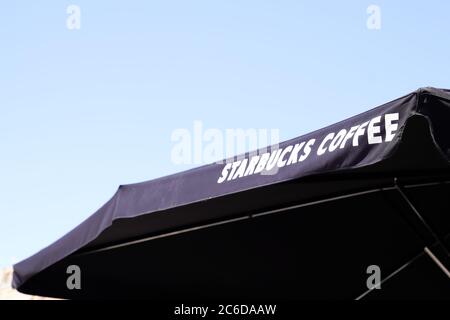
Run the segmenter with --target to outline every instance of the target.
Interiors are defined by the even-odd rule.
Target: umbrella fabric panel
[[[397,212],[381,191],[359,196],[238,221],[199,230],[90,254],[74,255],[56,264],[29,281],[22,290],[31,292],[39,288],[39,292],[52,296],[71,298],[122,297],[142,297],[158,299],[191,297],[202,299],[227,298],[280,299],[323,298],[332,299],[355,298],[366,291],[367,267],[374,264],[380,267],[384,276],[391,273],[424,250],[421,240]],[[66,277],[65,270],[69,264],[79,265],[83,273],[82,291],[68,290],[65,285]]]

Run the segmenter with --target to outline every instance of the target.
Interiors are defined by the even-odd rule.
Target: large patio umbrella
[[[423,88],[383,105],[333,125],[271,147],[177,174],[146,182],[120,186],[113,198],[81,224],[54,243],[14,266],[13,286],[23,293],[64,298],[105,298],[130,297],[160,299],[368,299],[391,298],[450,298],[450,162],[450,90]],[[81,289],[67,287],[67,281],[75,264],[81,272]],[[381,289],[374,289],[367,281],[373,275],[380,270]]]

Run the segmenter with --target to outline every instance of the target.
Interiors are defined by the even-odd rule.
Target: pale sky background
[[[80,223],[111,197],[119,185],[147,180],[187,169],[190,165],[179,166],[171,163],[171,133],[177,128],[192,129],[194,120],[201,120],[205,128],[279,128],[282,141],[333,123],[408,93],[422,86],[450,87],[450,1],[239,1],[235,0],[145,1],[2,1],[0,11],[0,267],[23,259],[54,241]],[[67,8],[71,3],[81,7],[81,30],[67,30]],[[369,30],[366,25],[368,17],[366,10],[371,3],[381,7],[381,30]]]

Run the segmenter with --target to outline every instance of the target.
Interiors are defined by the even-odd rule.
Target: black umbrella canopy
[[[247,299],[312,299],[450,298],[450,263],[448,251],[450,247],[450,127],[450,90],[423,88],[371,110],[333,125],[269,148],[177,174],[142,183],[121,186],[111,200],[80,225],[46,248],[14,266],[13,286],[23,293],[66,298],[135,298],[171,299],[175,298],[204,299],[234,298]],[[374,265],[381,271],[381,290],[368,290],[368,267]],[[77,265],[81,271],[81,289],[68,289],[68,266]]]

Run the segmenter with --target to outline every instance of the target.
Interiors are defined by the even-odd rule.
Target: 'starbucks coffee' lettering
[[[362,145],[373,145],[392,141],[396,134],[398,127],[399,113],[390,113],[383,116],[377,116],[363,123],[348,128],[343,128],[337,132],[331,132],[325,135],[320,141],[320,143],[316,143],[317,139],[313,138],[280,148],[274,148],[269,152],[252,156],[253,157],[226,163],[223,168],[217,183],[221,183],[239,178],[272,170],[276,167],[280,168],[300,163],[306,160],[312,153],[314,146],[318,145],[315,152],[317,157],[321,157],[325,154],[334,152],[347,147],[359,147]]]

